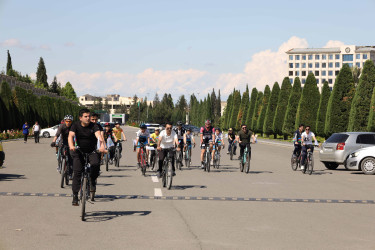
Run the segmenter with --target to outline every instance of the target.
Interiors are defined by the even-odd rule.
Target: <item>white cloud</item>
[[[250,88],[255,87],[259,90],[263,90],[266,84],[272,86],[275,81],[281,82],[288,72],[287,65],[287,56],[285,52],[293,48],[304,48],[308,47],[308,43],[306,39],[293,36],[287,41],[280,45],[276,51],[268,50],[261,51],[252,55],[251,60],[245,64],[243,72],[239,73],[233,73],[213,74],[207,71],[195,69],[183,69],[172,71],[166,71],[156,70],[152,68],[146,69],[142,72],[135,74],[124,72],[117,73],[115,72],[79,73],[69,70],[57,74],[57,79],[63,83],[70,81],[73,85],[78,95],[82,95],[88,93],[98,95],[103,95],[112,93],[116,93],[125,96],[132,96],[135,94],[142,96],[146,96],[148,92],[152,95],[157,92],[161,95],[167,92],[176,97],[182,94],[189,95],[193,93],[198,94],[201,99],[214,88],[217,90],[220,89],[223,96],[227,96],[234,88],[244,90],[247,83]],[[337,46],[344,43],[338,41],[328,41],[326,46]]]
[[[29,44],[25,44],[20,41],[20,40],[13,38],[9,39],[8,39],[2,42],[0,42],[0,46],[3,47],[9,48],[11,47],[18,48],[26,50],[33,50],[37,48],[36,46]],[[43,44],[38,47],[40,49],[46,50],[50,50],[50,47],[47,45]]]
[[[323,48],[329,48],[336,47],[340,47],[344,45],[345,45],[345,43],[341,41],[335,40],[329,40]]]

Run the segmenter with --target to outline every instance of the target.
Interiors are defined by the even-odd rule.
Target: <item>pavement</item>
[[[148,171],[145,178],[136,167],[136,156],[131,145],[137,129],[124,126],[128,141],[123,143],[124,150],[119,169],[113,166],[106,173],[104,165],[98,181],[96,201],[86,204],[87,220],[81,222],[80,207],[71,206],[71,186],[59,188],[60,177],[56,170],[57,161],[53,149],[49,146],[52,139],[41,139],[41,143],[15,141],[2,143],[7,157],[4,168],[0,170],[0,249],[375,249],[374,202],[375,176],[367,176],[359,172],[347,171],[342,167],[336,170],[328,170],[319,162],[318,151],[314,153],[316,171],[311,175],[305,175],[298,171],[292,171],[290,164],[291,144],[263,142],[252,145],[252,156],[250,174],[240,173],[238,160],[230,160],[225,148],[221,155],[221,167],[208,173],[199,169],[199,147],[193,149],[192,166],[176,172],[171,190],[164,189],[153,171]]]

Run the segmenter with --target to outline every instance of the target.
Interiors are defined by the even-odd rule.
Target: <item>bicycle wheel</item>
[[[208,152],[206,156],[207,157],[206,162],[206,168],[207,172],[210,172],[210,168],[211,154]]]
[[[162,175],[162,183],[163,187],[166,187],[166,171],[167,173],[166,169],[167,167],[166,164],[167,164],[164,160],[163,164]]]
[[[309,157],[309,160],[308,165],[306,171],[310,176],[312,174],[314,166],[314,160],[311,154]]]
[[[243,156],[240,161],[240,172],[243,172],[244,168]]]
[[[190,153],[188,148],[185,152],[185,165],[188,169],[190,166]]]
[[[106,171],[108,171],[109,167],[109,153],[107,153],[106,152],[105,157]]]
[[[221,157],[219,153],[217,155],[216,164],[216,168],[219,169],[220,163],[220,159]]]
[[[298,158],[293,154],[292,153],[291,162],[291,167],[293,171],[296,171],[298,167]]]
[[[301,171],[304,175],[306,172],[306,170],[309,164],[309,160],[308,157],[306,157],[305,164],[304,170],[303,168]]]
[[[118,167],[119,167],[120,163],[120,152],[119,148],[116,148],[116,156],[117,160],[115,166]]]
[[[231,146],[230,155],[230,160],[233,160],[234,147],[233,143]]]
[[[177,151],[176,162],[176,169],[181,170],[181,151]]]
[[[83,183],[81,183],[82,187],[81,202],[81,218],[83,222],[85,219],[85,208],[87,196],[87,177],[84,177],[83,179]]]
[[[61,160],[61,180],[60,187],[63,188],[64,188],[64,180],[65,178],[68,179],[67,176],[67,166],[66,159],[64,156]]]
[[[246,166],[245,171],[246,174],[249,173],[250,167],[250,155],[248,154],[247,153],[247,157],[245,165]]]
[[[171,189],[172,184],[173,174],[172,164],[169,160],[167,167],[166,179],[167,185],[167,189]]]
[[[61,175],[62,163],[62,155],[60,149],[58,151],[58,159],[57,157],[58,165],[58,170]]]

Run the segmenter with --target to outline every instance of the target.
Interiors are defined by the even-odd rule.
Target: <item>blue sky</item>
[[[0,0],[0,70],[6,67],[6,50],[10,49],[14,68],[24,73],[32,73],[36,71],[37,64],[40,56],[44,57],[50,82],[55,74],[62,83],[69,80],[80,94],[88,93],[101,95],[117,92],[123,95],[131,96],[136,93],[140,95],[169,92],[175,95],[200,92],[204,93],[213,88],[222,88],[224,96],[232,87],[243,88],[247,84],[261,88],[266,84],[271,84],[275,81],[281,81],[285,74],[281,65],[276,65],[266,71],[253,70],[258,61],[267,58],[271,61],[280,48],[284,49],[293,46],[324,47],[331,40],[337,44],[374,45],[373,13],[375,9],[375,1],[359,1],[355,2],[333,1],[162,1],[18,1]],[[276,63],[264,60],[260,64],[265,65]]]

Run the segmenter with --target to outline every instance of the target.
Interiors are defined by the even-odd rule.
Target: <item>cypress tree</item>
[[[301,96],[301,83],[299,77],[296,77],[294,81],[294,82],[288,102],[288,104],[284,120],[283,129],[282,131],[284,135],[292,135],[293,133],[296,129],[295,122],[296,124],[296,116],[298,108],[298,106]]]
[[[230,126],[228,127],[232,127],[234,130],[237,122],[238,113],[240,108],[241,102],[241,96],[240,91],[236,90],[233,95],[233,103],[232,114],[230,120]]]
[[[224,129],[229,129],[230,123],[229,123],[231,111],[233,100],[233,93],[231,93],[228,98],[227,100],[227,104],[224,111],[224,123],[223,121],[224,125]]]
[[[215,123],[219,124],[220,122],[221,124],[221,95],[220,90],[219,88],[218,95],[218,96],[216,100],[216,104],[215,106],[216,110],[213,112],[215,112],[215,116],[216,118]]]
[[[256,132],[257,131],[256,126],[257,128],[257,121],[261,112],[262,106],[263,96],[263,92],[259,91],[257,94],[256,104],[255,105],[253,115],[251,121],[250,128],[251,130]]]
[[[47,73],[43,58],[41,56],[38,65],[36,76],[37,77],[36,81],[42,85],[44,89],[48,89],[47,74]]]
[[[61,95],[67,97],[69,99],[76,101],[78,100],[77,96],[73,87],[70,82],[67,82],[65,86],[63,87]]]
[[[296,120],[295,127],[302,123],[306,126],[311,126],[312,131],[315,131],[317,116],[317,112],[319,107],[320,95],[319,90],[317,86],[316,79],[313,73],[310,73],[307,78],[302,93],[300,101],[298,107],[297,116]]]
[[[283,81],[278,99],[278,102],[276,112],[273,123],[273,132],[279,135],[283,135],[282,130],[284,122],[286,110],[287,110],[288,103],[291,90],[291,85],[289,77],[285,77]]]
[[[266,113],[270,97],[271,93],[269,85],[266,85],[264,92],[263,98],[261,106],[261,109],[259,117],[257,121],[257,126],[256,131],[259,133],[264,133],[263,128],[264,123],[266,115]]]
[[[373,132],[375,132],[375,87],[374,87],[372,95],[370,107],[369,114],[367,130]]]
[[[339,132],[343,132],[347,130],[350,110],[351,106],[352,99],[355,91],[352,74],[351,70],[348,64],[344,64],[339,73],[335,81],[334,87],[330,97],[327,109],[325,128],[325,134],[329,137],[332,133]]]
[[[367,131],[368,121],[369,116],[372,93],[375,86],[375,66],[372,60],[367,60],[365,63],[360,77],[358,86],[356,91],[351,105],[351,109],[349,118],[348,131]]]
[[[322,89],[321,95],[318,112],[317,117],[316,130],[316,134],[322,136],[326,137],[325,130],[325,124],[327,108],[329,100],[331,93],[329,86],[327,81],[325,81],[323,86]]]
[[[246,91],[243,93],[241,101],[241,105],[238,113],[237,120],[235,128],[237,130],[239,130],[241,125],[246,122],[246,116],[247,110],[249,106],[249,90],[247,85],[246,87]]]
[[[59,90],[58,87],[59,87],[58,85],[56,76],[54,76],[54,78],[53,82],[52,82],[50,87],[50,91],[53,93],[59,94]]]
[[[253,129],[252,125],[252,121],[255,108],[255,104],[256,106],[258,92],[256,88],[253,88],[251,94],[249,107],[247,111],[246,119],[245,123],[249,126],[250,129]]]
[[[12,74],[13,69],[12,66],[12,62],[11,57],[8,49],[7,51],[7,61],[6,70],[6,74],[8,75]]]
[[[263,127],[263,131],[267,136],[273,133],[274,135],[275,133],[275,131],[273,129],[273,123],[277,107],[280,92],[280,88],[278,82],[275,82],[272,89],[269,102],[267,108],[265,119]]]

